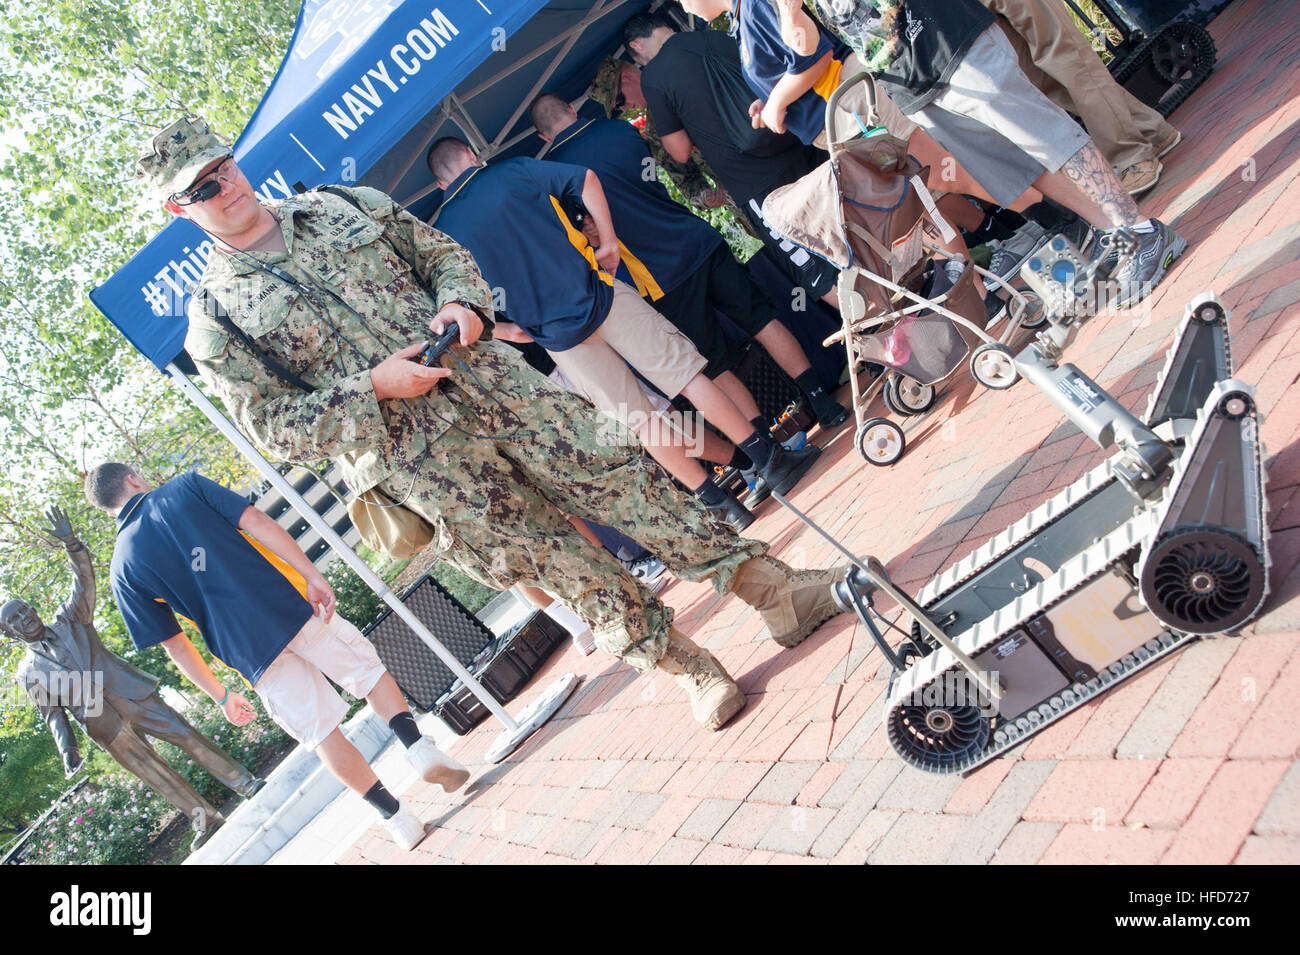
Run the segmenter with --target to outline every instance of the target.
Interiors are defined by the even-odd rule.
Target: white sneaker
[[[430,737],[423,736],[418,742],[405,751],[406,758],[425,782],[441,785],[445,792],[450,793],[462,787],[468,779],[470,774],[463,766],[439,750]]]
[[[668,578],[664,576],[667,569],[660,559],[652,555],[647,555],[639,559],[628,561],[619,560],[625,570],[655,594],[661,591],[668,583]]]
[[[396,844],[405,851],[411,851],[422,842],[426,835],[425,825],[399,801],[399,809],[393,816],[383,821],[383,824]]]

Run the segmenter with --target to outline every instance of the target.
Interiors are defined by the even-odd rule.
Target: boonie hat
[[[613,117],[614,104],[618,97],[624,61],[611,57],[606,57],[599,65],[594,78],[587,91],[588,98],[597,102],[603,107],[607,118]]]
[[[187,117],[176,121],[156,133],[143,145],[134,170],[136,178],[161,200],[166,200],[190,187],[207,165],[218,159],[232,155],[232,150],[213,134],[204,119]]]

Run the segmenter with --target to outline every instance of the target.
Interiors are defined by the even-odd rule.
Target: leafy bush
[[[90,782],[80,791],[58,806],[42,824],[29,843],[33,848],[25,860],[28,864],[140,864],[148,860],[151,841],[171,807],[143,783],[128,774],[122,773]]]
[[[31,864],[140,864],[150,859],[151,845],[163,821],[174,812],[173,807],[141,781],[123,770],[98,748],[89,759],[92,776],[83,789],[62,803],[41,825],[28,844],[34,847],[25,860]],[[245,694],[259,711],[259,718],[241,728],[228,723],[219,709],[207,703],[185,714],[198,731],[209,737],[235,759],[260,775],[268,771],[268,765],[292,743],[290,737],[261,711],[260,701],[251,693]],[[220,807],[231,792],[177,747],[161,741],[153,741],[158,752],[209,802]]]
[[[385,606],[384,602],[341,560],[336,560],[323,573],[336,597],[336,612],[362,630],[381,613]]]
[[[450,592],[452,596],[465,606],[467,610],[475,614],[498,595],[498,591],[489,588],[468,577],[452,565],[439,561],[430,569],[430,574]]]
[[[384,602],[342,561],[336,561],[323,573],[336,595],[336,611],[362,630],[386,609]],[[451,565],[440,561],[434,564],[429,573],[472,613],[476,613],[497,595],[496,591],[473,580]],[[378,563],[374,560],[367,560],[382,579],[390,583],[410,562],[406,560]]]

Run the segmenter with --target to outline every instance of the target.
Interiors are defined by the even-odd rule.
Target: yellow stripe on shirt
[[[600,279],[608,285],[613,286],[613,277],[601,269],[596,259],[594,250],[584,234],[573,226],[565,213],[559,200],[553,194],[549,198],[570,242],[583,256],[588,262],[591,268],[597,272]]]
[[[812,89],[825,101],[829,101],[831,96],[839,85],[843,62],[832,58],[824,72]]]
[[[665,294],[646,265],[638,258],[619,239],[621,261],[626,265],[641,298],[649,296],[652,301],[657,301]],[[583,255],[593,270],[597,271],[602,281],[612,286],[614,278],[604,271],[596,260],[594,250],[585,234],[574,227],[556,197],[550,196],[551,202],[571,244]]]
[[[651,301],[657,301],[665,294],[643,262],[633,255],[620,240],[619,244],[622,260],[626,265],[633,279],[639,295],[643,298],[649,296]]]

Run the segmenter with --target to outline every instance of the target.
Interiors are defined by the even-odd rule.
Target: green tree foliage
[[[129,171],[147,133],[184,112],[204,115],[218,133],[232,140],[247,121],[284,55],[298,9],[297,0],[211,0],[201,5],[170,0],[38,0],[4,5],[0,15],[0,266],[0,435],[6,458],[0,473],[0,598],[20,594],[49,621],[72,583],[61,546],[44,532],[41,509],[49,504],[62,505],[89,546],[99,573],[98,627],[108,647],[173,684],[179,679],[160,651],[134,652],[109,596],[106,579],[114,522],[85,503],[81,490],[82,472],[103,460],[127,460],[155,484],[193,467],[233,487],[248,481],[248,467],[192,405],[153,370],[89,302],[88,291],[112,274],[166,222],[166,213],[145,200]],[[62,771],[48,735],[20,694],[0,694],[0,828],[33,816],[62,784]],[[0,640],[0,679],[7,683],[23,647]]]

